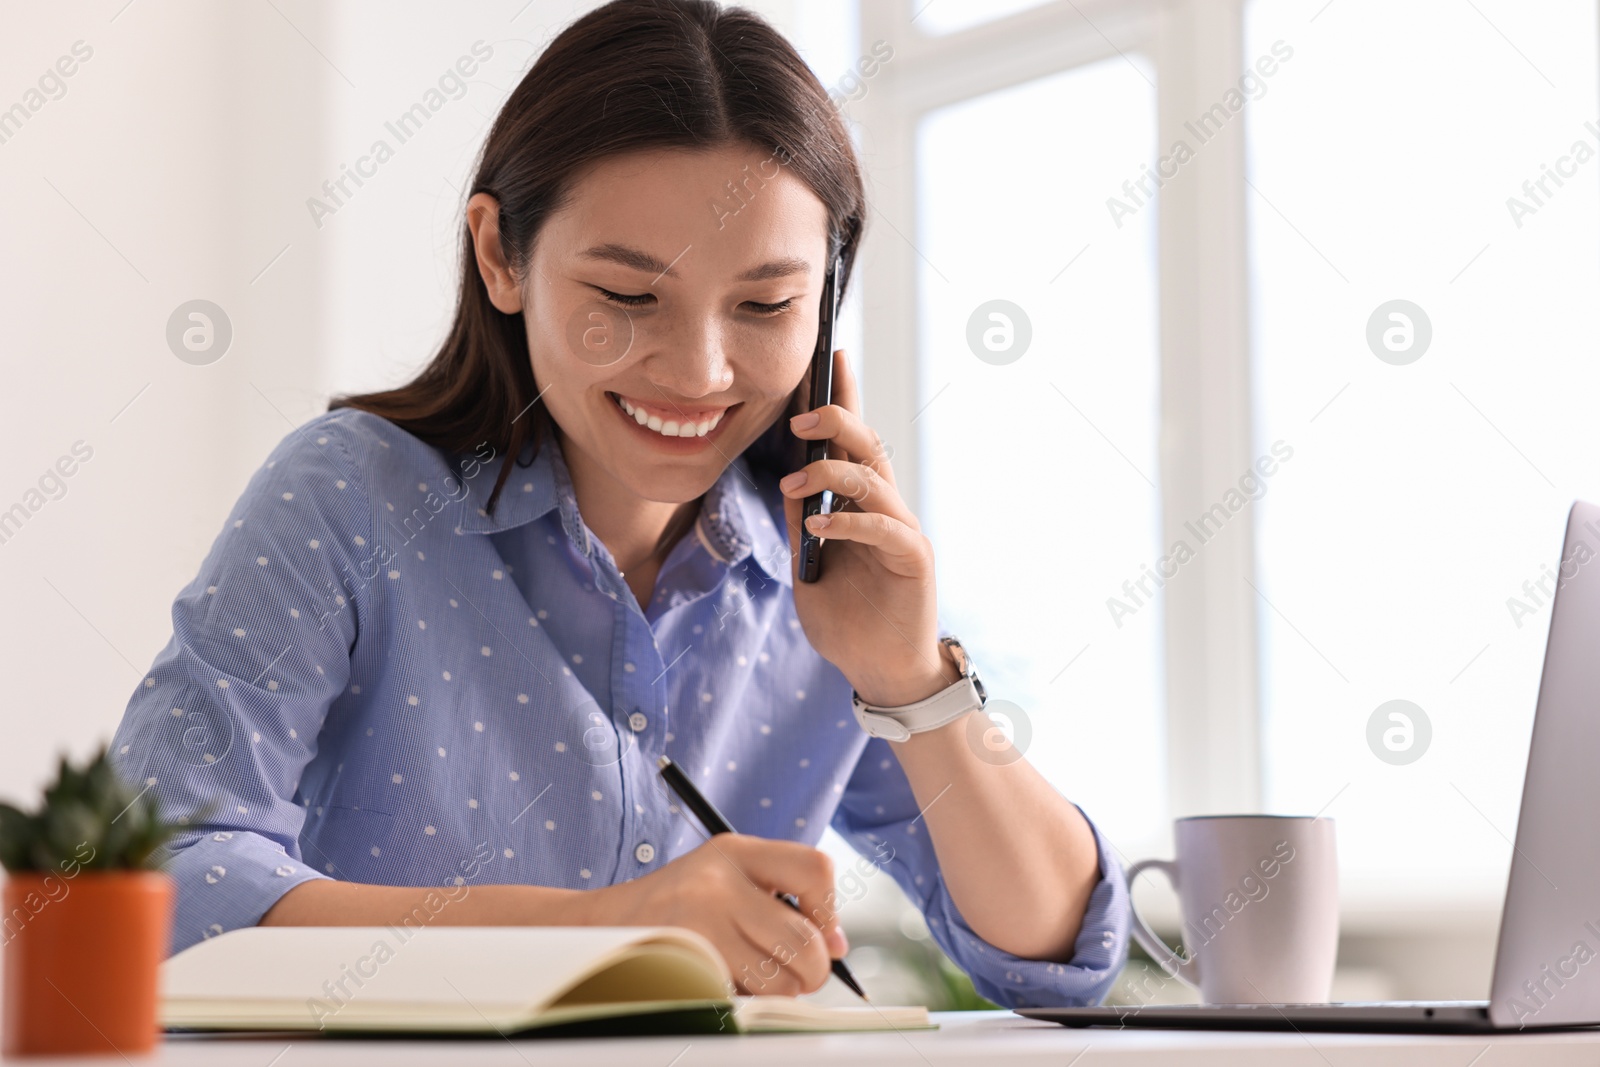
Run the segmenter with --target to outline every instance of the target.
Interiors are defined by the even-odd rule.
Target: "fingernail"
[[[825,938],[833,958],[841,958],[848,954],[850,946],[847,938],[841,927],[835,926],[827,931]]]
[[[803,413],[795,416],[791,419],[791,428],[798,431],[808,430],[816,426],[820,421],[820,416],[816,411]]]
[[[827,528],[831,523],[831,515],[820,514],[813,516],[807,520],[809,528],[815,531],[819,531]]]
[[[790,491],[804,486],[807,480],[807,473],[802,470],[791,474],[783,478],[780,482],[780,487],[785,491]]]

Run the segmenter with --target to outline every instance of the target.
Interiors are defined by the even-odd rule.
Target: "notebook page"
[[[302,1007],[312,1027],[354,1003],[369,1011],[392,1005],[468,1006],[489,1016],[526,1015],[546,1006],[605,961],[635,945],[664,942],[689,951],[702,963],[697,974],[691,962],[678,997],[722,996],[725,971],[711,944],[690,931],[672,928],[539,927],[256,927],[231,931],[195,945],[162,965],[163,997],[168,1006],[199,1002],[263,1003],[277,1001]]]

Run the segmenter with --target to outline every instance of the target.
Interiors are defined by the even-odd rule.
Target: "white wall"
[[[0,109],[31,101],[25,94],[77,41],[89,58],[0,147],[0,509],[40,504],[0,545],[0,667],[8,681],[5,741],[0,746],[0,796],[32,792],[59,748],[82,752],[109,735],[141,673],[170,632],[167,605],[194,570],[249,472],[287,428],[274,403],[294,419],[309,412],[318,379],[326,264],[307,240],[297,194],[317,174],[324,63],[271,6],[187,3],[12,6],[0,31]],[[193,366],[176,359],[164,340],[168,315],[194,297],[220,304],[234,325],[231,349],[212,366]],[[41,475],[80,440],[91,453],[56,500],[33,494]],[[292,16],[312,40],[327,33],[310,7]]]

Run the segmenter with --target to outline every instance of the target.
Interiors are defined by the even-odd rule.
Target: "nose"
[[[665,393],[687,399],[699,399],[726,389],[733,382],[733,371],[726,347],[724,331],[713,316],[697,316],[693,320],[674,322],[661,338],[646,362],[645,368],[652,381]]]

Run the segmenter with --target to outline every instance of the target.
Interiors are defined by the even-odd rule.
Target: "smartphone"
[[[819,331],[810,372],[809,406],[804,410],[812,411],[832,403],[833,360],[835,329],[838,311],[837,280],[841,259],[836,256],[830,264],[826,274],[819,310]],[[823,539],[811,532],[806,523],[811,516],[830,513],[833,509],[833,494],[829,489],[803,499],[798,572],[801,582],[816,582],[821,576],[821,552]],[[828,444],[826,440],[806,441],[805,462],[809,464],[827,458]]]

